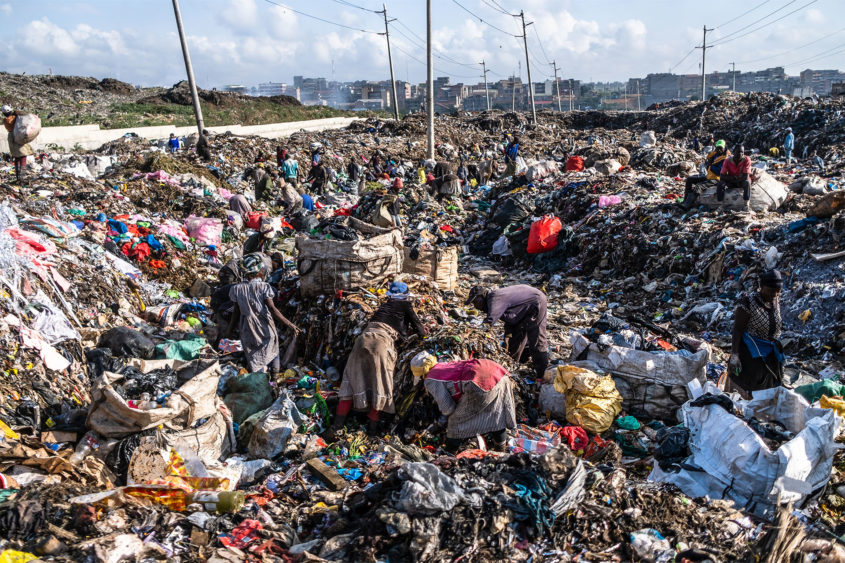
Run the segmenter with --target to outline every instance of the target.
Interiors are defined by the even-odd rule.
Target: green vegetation
[[[205,124],[209,126],[217,126],[237,124],[246,125],[255,125],[348,116],[367,117],[374,114],[370,112],[362,113],[352,112],[321,106],[282,105],[265,99],[255,98],[239,104],[228,106],[218,106],[202,102],[202,107]],[[44,127],[90,124],[98,124],[103,128],[115,129],[164,125],[181,126],[191,126],[194,122],[193,107],[175,104],[127,103],[116,103],[111,105],[106,115],[57,116],[43,119],[42,123]]]

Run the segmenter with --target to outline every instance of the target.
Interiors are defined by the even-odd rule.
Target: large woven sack
[[[750,197],[750,208],[756,212],[775,211],[782,205],[788,194],[787,186],[766,172],[760,170],[752,181]],[[742,209],[746,206],[741,189],[727,189],[723,202],[718,202],[716,195],[716,183],[708,183],[708,187],[702,189],[696,202],[697,205],[704,205],[714,209],[721,207],[728,209]]]
[[[219,363],[199,360],[185,363],[179,361],[174,364],[180,381],[190,378],[172,394],[179,398],[175,408],[165,407],[150,409],[132,408],[113,386],[123,379],[122,375],[106,371],[94,384],[91,391],[91,405],[86,422],[87,427],[107,438],[121,438],[145,430],[161,426],[163,429],[178,431],[192,428],[198,421],[210,417],[216,413],[221,402],[217,395],[217,389],[220,372]],[[154,361],[140,367],[143,372],[159,367]]]
[[[367,236],[355,241],[312,239],[302,236],[296,238],[298,254],[297,266],[300,277],[300,291],[303,296],[333,295],[338,291],[350,291],[377,285],[388,277],[402,272],[403,247],[401,230],[381,228],[352,217],[346,217],[344,223]]]
[[[41,120],[36,114],[26,114],[18,116],[15,120],[13,134],[15,142],[22,145],[32,142],[37,137],[41,130]]]
[[[416,260],[411,258],[412,248],[404,248],[404,257],[402,271],[404,273],[427,277],[439,289],[443,291],[452,291],[457,287],[458,277],[458,247],[451,247],[420,250]]]

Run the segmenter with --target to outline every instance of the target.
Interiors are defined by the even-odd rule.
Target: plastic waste
[[[70,455],[69,462],[73,465],[78,465],[89,455],[100,447],[100,437],[94,432],[89,430],[83,437],[77,445],[74,454]]]
[[[646,528],[630,533],[630,538],[632,550],[640,557],[649,562],[656,563],[667,563],[674,560],[675,552],[671,547],[668,541],[656,530],[652,528]]]

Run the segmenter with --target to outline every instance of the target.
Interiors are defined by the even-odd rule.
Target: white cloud
[[[247,33],[254,32],[259,20],[258,9],[254,0],[228,0],[227,4],[221,11],[219,15],[222,21],[237,32],[242,33]]]
[[[0,10],[3,14],[8,15],[12,13],[12,8],[10,4],[7,3],[5,4],[0,5]]]

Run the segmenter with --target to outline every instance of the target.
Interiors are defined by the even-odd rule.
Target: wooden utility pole
[[[557,94],[558,109],[560,113],[562,111],[561,104],[559,85],[558,76],[557,72],[558,68],[556,65],[556,61],[554,61],[550,64],[553,66],[554,72],[555,82]]]
[[[426,4],[427,10],[427,95],[428,111],[427,150],[428,160],[434,160],[434,100],[434,80],[433,76],[434,72],[433,62],[432,45],[433,40],[432,31],[432,0],[427,0]]]
[[[491,109],[489,93],[488,81],[487,76],[488,70],[487,72],[485,61],[482,59],[481,63],[483,71],[484,81],[485,86],[486,104],[488,112]]]
[[[393,100],[392,100],[394,111],[394,116],[397,121],[399,120],[399,114],[397,93],[392,56],[389,37],[389,29],[388,22],[396,20],[388,20],[386,7],[383,3],[383,8],[382,12],[376,12],[384,14],[385,30],[385,34],[387,45],[392,91]]]
[[[524,11],[520,11],[520,16],[522,21],[523,35],[527,68],[528,82],[532,113],[532,123],[536,125],[537,121],[535,103],[535,97],[531,77],[529,55],[527,43],[527,32],[526,30],[527,26],[532,24],[533,22],[526,24],[524,16]]]
[[[703,38],[702,47],[696,47],[702,49],[701,77],[701,100],[704,101],[706,97],[706,70],[705,66],[706,60],[706,49],[708,48],[706,44],[706,35],[708,31],[713,31],[715,28],[708,29],[705,24],[703,27]]]
[[[640,82],[638,79],[636,84],[637,88],[637,92],[636,90],[637,99],[638,105],[637,103],[638,111],[638,112],[641,111],[640,92]]]
[[[178,0],[172,0],[180,40],[189,83],[197,125],[199,135],[202,135],[204,128],[204,124],[202,112],[195,82],[193,70],[189,52],[184,31]]]
[[[569,79],[569,111],[571,112],[573,109],[573,90],[572,79]]]

